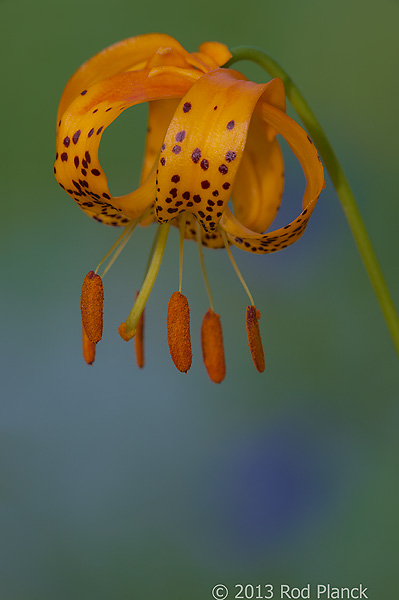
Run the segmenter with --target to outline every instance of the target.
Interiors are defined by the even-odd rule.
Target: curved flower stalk
[[[202,44],[197,52],[189,54],[170,36],[159,34],[150,34],[128,39],[108,48],[85,63],[70,79],[61,98],[57,120],[57,151],[54,171],[58,183],[89,216],[102,223],[114,226],[126,226],[124,231],[104,260],[114,251],[113,262],[136,225],[160,224],[144,281],[130,314],[118,329],[122,339],[129,340],[134,336],[159,269],[171,223],[180,229],[180,284],[169,304],[167,330],[172,359],[179,370],[186,372],[191,365],[191,343],[189,339],[189,310],[186,298],[181,294],[182,282],[183,243],[186,238],[197,241],[210,303],[202,331],[202,344],[205,365],[211,380],[219,382],[224,378],[225,363],[220,320],[215,312],[204,265],[202,246],[214,249],[225,248],[250,298],[250,305],[247,309],[247,329],[250,351],[257,370],[264,371],[264,360],[258,322],[260,315],[231,253],[230,245],[255,254],[279,251],[296,242],[303,234],[325,183],[323,169],[318,153],[309,135],[285,113],[285,89],[280,77],[262,85],[249,81],[240,72],[220,67],[233,57],[225,45],[215,42]],[[125,109],[143,102],[149,103],[149,119],[141,181],[137,189],[122,196],[113,196],[98,157],[98,150],[103,132]],[[306,186],[297,217],[283,227],[269,231],[281,204],[284,182],[284,166],[277,135],[282,135],[301,164],[306,180]],[[86,304],[91,302],[82,296],[82,314],[91,314]],[[92,344],[99,340],[90,339],[90,326],[84,323],[83,328]],[[87,362],[93,362],[92,347]]]

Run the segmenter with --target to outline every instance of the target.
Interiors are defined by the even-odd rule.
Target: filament
[[[103,264],[116,248],[118,249],[114,256],[108,265],[104,270],[101,276],[103,278],[106,273],[110,268],[113,264],[125,246],[130,237],[138,223],[140,219],[136,219],[125,227],[124,231],[120,235],[107,253],[99,263],[95,269],[95,273],[97,274],[99,267]],[[128,237],[125,239],[124,239],[126,235]],[[119,244],[121,246],[118,248]]]
[[[254,301],[247,285],[240,271],[232,254],[231,250],[226,234],[224,230],[220,228],[219,230],[222,236],[225,246],[228,255],[235,271],[250,300],[252,306],[254,305]]]
[[[203,277],[207,293],[209,300],[211,310],[214,312],[214,305],[212,296],[209,282],[206,271],[204,258],[201,237],[201,226],[199,222],[197,222],[197,239],[199,254],[200,263]]]

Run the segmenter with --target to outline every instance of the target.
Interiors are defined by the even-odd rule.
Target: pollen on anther
[[[256,368],[259,372],[263,372],[265,368],[265,361],[259,326],[260,313],[253,305],[246,308],[246,326],[248,341],[248,343],[253,361]]]
[[[81,297],[81,309],[82,323],[88,338],[92,343],[96,344],[102,339],[103,321],[103,286],[101,277],[90,270],[83,281]]]
[[[226,372],[223,339],[222,329],[219,315],[214,312],[209,308],[207,312],[204,316],[201,329],[201,340],[203,359],[207,372],[211,380],[215,383],[221,383],[225,377]]]
[[[186,372],[190,369],[192,361],[192,356],[190,330],[190,312],[187,299],[184,295],[177,291],[172,294],[168,305],[167,322],[167,338],[171,357],[177,369],[181,372]]]

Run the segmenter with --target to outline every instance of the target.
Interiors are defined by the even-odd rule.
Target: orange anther
[[[93,343],[97,343],[102,339],[103,321],[103,284],[100,276],[94,273],[94,271],[90,271],[86,276],[83,283],[81,297],[81,309],[82,323],[88,338]]]
[[[246,326],[248,341],[248,343],[253,361],[256,368],[259,372],[263,372],[265,368],[265,362],[264,355],[260,333],[258,320],[260,319],[260,312],[253,306],[248,306],[246,310]]]
[[[136,361],[139,368],[143,368],[144,364],[144,317],[145,309],[144,309],[137,324],[135,341]],[[136,292],[136,299],[139,293],[140,292]]]
[[[127,329],[126,322],[122,322],[118,329],[119,334],[122,339],[127,342],[129,341],[135,336],[136,332],[137,331],[133,330],[127,333]]]
[[[172,295],[168,305],[167,322],[167,336],[171,357],[177,369],[182,372],[186,372],[190,369],[192,361],[192,356],[190,332],[190,311],[187,298],[176,290]]]
[[[83,352],[83,356],[87,364],[90,365],[94,362],[95,358],[96,346],[96,344],[90,341],[82,324],[82,340]]]
[[[203,360],[209,376],[214,383],[219,383],[223,381],[226,372],[222,329],[219,315],[214,312],[209,308],[202,321],[201,334],[201,339]]]

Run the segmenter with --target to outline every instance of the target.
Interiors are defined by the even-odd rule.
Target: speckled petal
[[[204,75],[195,83],[181,101],[168,128],[158,163],[158,171],[156,208],[158,221],[162,223],[173,219],[181,212],[186,211],[195,215],[205,232],[216,234],[216,228],[231,194],[232,187],[245,145],[248,128],[251,117],[258,100],[268,85],[248,82],[241,73],[225,69],[217,69]]]
[[[155,172],[150,172],[145,182],[135,192],[114,198],[109,189],[106,176],[99,162],[98,151],[100,141],[105,128],[116,119],[118,115],[129,107],[139,103],[161,99],[183,97],[192,83],[178,73],[158,75],[150,78],[146,72],[136,71],[117,75],[94,85],[88,89],[87,93],[76,98],[64,113],[58,124],[57,135],[57,149],[55,165],[55,176],[58,182],[86,213],[100,221],[113,225],[125,225],[130,219],[139,217],[146,208],[153,203],[155,196]]]
[[[229,242],[248,252],[259,253],[275,252],[288,246],[297,241],[304,231],[322,190],[324,186],[324,171],[318,154],[309,136],[296,122],[279,110],[269,104],[261,101],[257,107],[257,111],[263,120],[283,136],[300,162],[306,178],[307,183],[302,203],[302,211],[296,219],[284,227],[263,235],[247,228],[226,208],[219,225],[226,231]]]

